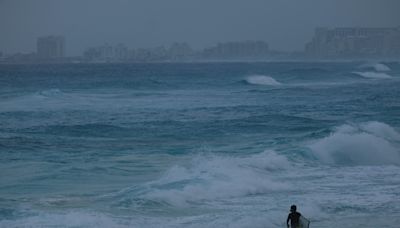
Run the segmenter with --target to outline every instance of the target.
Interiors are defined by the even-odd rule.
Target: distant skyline
[[[38,37],[50,35],[63,35],[66,39],[66,52],[67,56],[81,55],[85,48],[106,43],[114,44],[123,43],[132,48],[168,45],[174,42],[186,42],[197,49],[213,45],[218,42],[248,40],[264,40],[270,44],[271,49],[286,51],[304,50],[304,44],[310,40],[316,27],[394,27],[400,25],[400,0],[303,0],[299,1],[289,0],[251,0],[247,1],[231,0],[204,0],[200,1],[188,0],[137,0],[133,1],[123,0],[110,1],[104,0],[0,0],[0,52],[8,53],[36,51],[36,41]]]

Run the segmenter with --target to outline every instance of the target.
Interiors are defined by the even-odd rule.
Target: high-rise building
[[[371,28],[349,27],[347,28],[336,28],[332,29],[326,28],[318,28],[315,30],[315,34],[311,42],[306,45],[306,52],[310,57],[327,58],[331,58],[346,57],[350,58],[355,57],[394,57],[400,55],[400,27],[384,28]]]
[[[184,43],[179,43],[175,42],[169,47],[168,51],[168,55],[171,60],[183,60],[192,57],[194,53],[193,49],[187,43],[183,42]]]
[[[123,44],[118,44],[118,45],[114,47],[107,43],[105,45],[88,48],[84,53],[84,56],[87,61],[102,62],[103,62],[126,61],[128,57],[128,48]]]
[[[57,59],[64,58],[65,56],[65,38],[62,36],[47,36],[45,37],[39,37],[37,40],[37,56],[41,59],[47,59],[45,60],[53,59]]]
[[[128,57],[128,48],[123,44],[121,43],[117,45],[114,48],[114,58],[118,61],[126,61]]]
[[[206,48],[203,52],[203,56],[206,58],[227,59],[239,59],[243,58],[248,59],[260,59],[268,57],[270,54],[268,43],[264,41],[243,41],[239,42],[232,42],[220,43],[215,46],[210,48]]]

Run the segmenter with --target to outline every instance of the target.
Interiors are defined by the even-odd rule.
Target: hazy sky
[[[400,26],[400,0],[0,0],[0,50],[6,53],[35,51],[37,37],[47,35],[62,35],[66,37],[67,55],[80,55],[86,47],[100,45],[106,42],[113,44],[121,42],[131,48],[142,47],[151,47],[161,45],[168,45],[175,41],[185,41],[195,48],[200,48],[224,41],[257,40],[264,40],[268,42],[271,48],[281,50],[302,50],[305,44],[312,36],[315,27],[320,26],[336,27],[341,26]]]

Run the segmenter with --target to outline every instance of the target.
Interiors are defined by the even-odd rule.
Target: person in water
[[[300,226],[300,217],[301,215],[298,211],[297,213],[297,209],[296,205],[292,205],[290,209],[290,212],[287,219],[287,227],[289,227],[289,219],[290,221],[290,227],[293,228],[299,228]]]

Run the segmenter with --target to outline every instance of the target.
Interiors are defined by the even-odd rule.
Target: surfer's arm
[[[287,218],[287,227],[289,227],[290,213]]]

